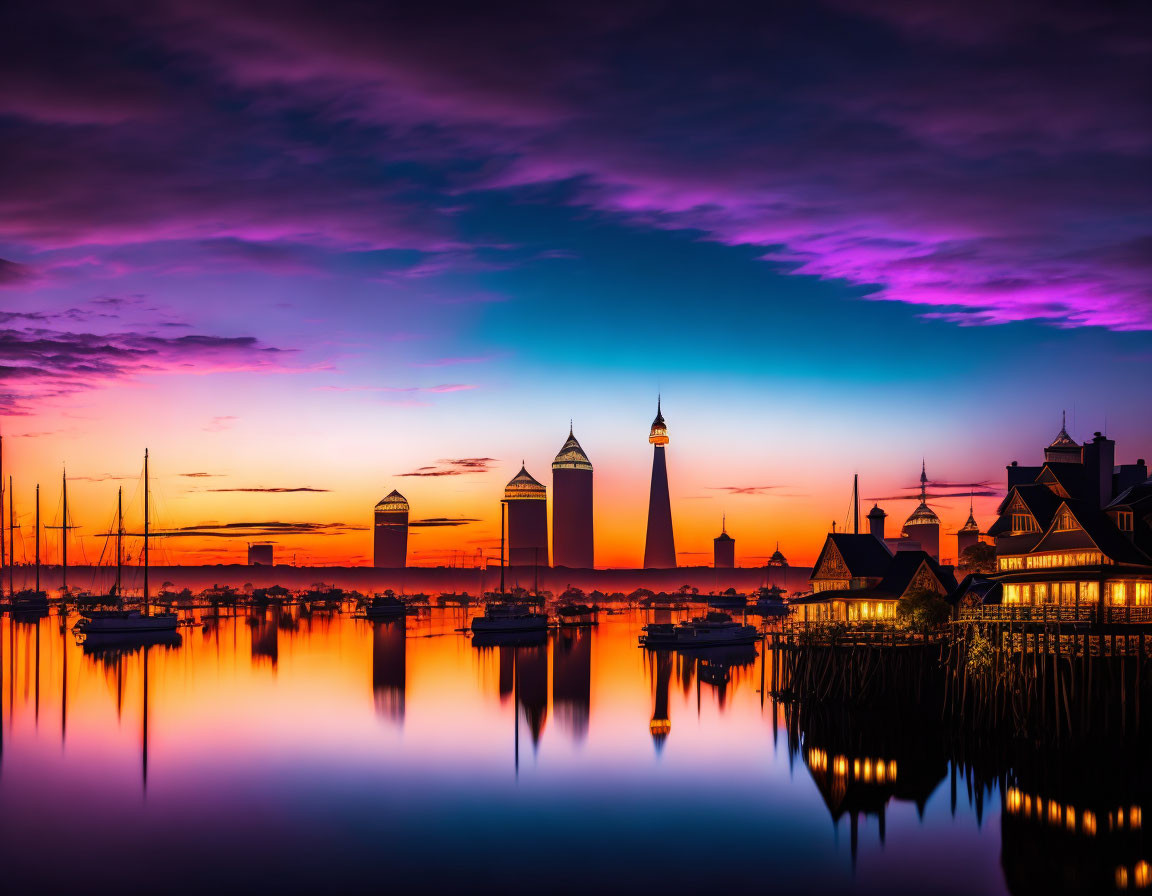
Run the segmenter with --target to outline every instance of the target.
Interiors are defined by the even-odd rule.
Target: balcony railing
[[[1081,622],[1094,623],[1098,621],[1108,624],[1143,624],[1152,623],[1152,606],[1104,606],[1101,610],[1096,603],[1076,605],[1047,604],[1039,605],[990,605],[981,607],[960,609],[959,621]]]

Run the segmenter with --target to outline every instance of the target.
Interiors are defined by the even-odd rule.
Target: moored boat
[[[676,628],[676,640],[674,646],[679,649],[725,645],[754,644],[759,638],[759,634],[754,626],[736,623],[728,613],[709,612],[705,616],[681,623]]]
[[[557,618],[560,626],[588,626],[597,624],[597,608],[582,604],[567,604],[557,608]]]
[[[535,612],[526,602],[508,601],[495,601],[486,604],[484,615],[473,619],[471,625],[474,634],[491,633],[534,632],[547,630],[548,617],[544,614]]]
[[[387,595],[376,595],[363,606],[363,614],[370,619],[395,617],[404,615],[408,612],[406,605],[396,597]]]
[[[639,636],[639,646],[654,649],[663,649],[675,646],[677,638],[676,627],[673,623],[650,623],[644,626],[644,633]]]

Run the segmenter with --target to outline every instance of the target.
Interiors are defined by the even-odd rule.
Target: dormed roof
[[[569,436],[556,456],[552,465],[552,469],[575,469],[593,471],[593,466],[570,428]]]
[[[970,510],[969,516],[965,524],[960,530],[962,532],[979,532],[979,527],[974,518],[974,513]]]
[[[940,525],[940,518],[931,509],[926,503],[922,501],[905,522],[904,526],[915,525]]]
[[[506,486],[504,496],[505,500],[546,500],[546,490],[545,486],[533,478],[522,464],[521,469]]]
[[[375,508],[376,511],[387,512],[408,512],[410,508],[406,499],[396,489],[389,493],[389,494],[379,501]]]

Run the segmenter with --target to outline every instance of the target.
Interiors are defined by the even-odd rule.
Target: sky
[[[911,513],[922,460],[948,547],[973,498],[978,522],[990,524],[1009,462],[1036,463],[1067,411],[1069,433],[1083,441],[1100,429],[1116,439],[1118,463],[1152,456],[1152,210],[1151,17],[1143,3],[880,3],[845,0],[762,5],[637,2],[499,5],[97,0],[83,3],[9,3],[0,14],[0,422],[21,530],[16,557],[28,548],[34,485],[42,483],[45,522],[60,524],[60,477],[67,466],[74,557],[99,557],[120,485],[138,516],[141,461],[148,447],[161,529],[184,532],[162,546],[173,563],[242,561],[245,542],[268,539],[302,563],[370,563],[371,506],[396,487],[412,504],[410,564],[470,563],[499,545],[499,496],[522,462],[544,484],[570,423],[596,468],[597,565],[635,567],[642,557],[651,453],[646,437],[659,393],[670,431],[669,474],[680,564],[707,563],[724,516],[741,565],[759,565],[778,545],[794,564],[812,563],[832,522],[845,524],[853,473],[896,523]]]

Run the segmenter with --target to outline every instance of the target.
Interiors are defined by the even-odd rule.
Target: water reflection
[[[780,892],[1009,892],[1021,894],[1128,891],[1152,886],[1152,850],[1143,825],[1152,794],[1145,745],[1097,743],[1080,748],[969,737],[911,709],[892,717],[775,703],[769,663],[757,647],[685,653],[637,649],[642,613],[605,614],[599,627],[479,644],[466,634],[468,615],[457,608],[423,610],[419,616],[371,622],[338,611],[274,606],[195,613],[181,633],[142,641],[74,640],[66,617],[0,618],[0,762],[0,859],[12,892],[75,890],[74,867],[96,868],[83,883],[88,893],[133,889],[122,869],[101,860],[126,839],[138,844],[158,867],[181,867],[173,892],[201,892],[255,879],[272,892],[307,892],[378,885],[378,845],[389,843],[391,882],[403,889],[462,889],[507,867],[502,843],[515,834],[520,875],[503,886],[514,892],[564,870],[560,892],[644,888],[658,856],[661,892],[700,892],[716,885],[712,856],[723,856],[725,879],[739,885],[771,880]],[[259,857],[288,843],[308,843],[271,867]],[[578,868],[571,863],[573,843],[582,844]],[[369,668],[373,700],[364,696]]]
[[[372,632],[372,683],[375,708],[379,714],[394,721],[402,722],[404,717],[406,678],[406,617],[370,621]]]
[[[552,700],[558,723],[570,731],[574,741],[581,742],[587,737],[591,703],[591,666],[593,629],[589,627],[561,627],[555,636]]]

